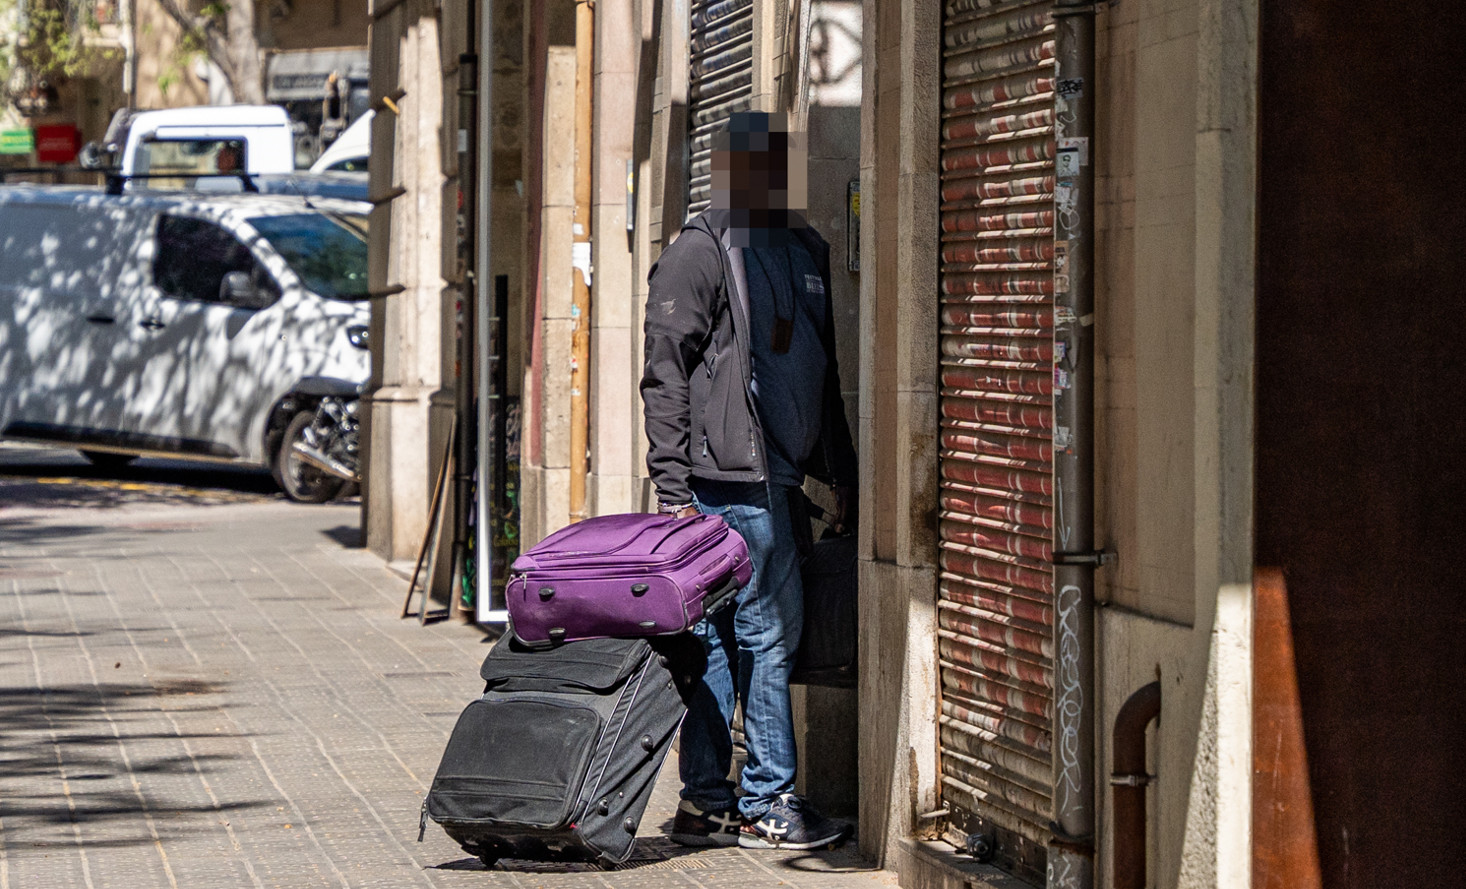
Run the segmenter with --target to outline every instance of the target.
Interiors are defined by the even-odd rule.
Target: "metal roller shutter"
[[[1053,638],[1053,338],[1054,44],[1049,4],[1017,0],[949,0],[944,9],[941,159],[941,476],[939,629],[942,789],[950,838],[959,841],[976,832],[996,836],[1000,866],[1042,884],[1052,808]]]
[[[732,113],[751,109],[752,69],[753,0],[705,0],[691,4],[690,18],[688,141],[688,219],[707,208],[711,200],[711,156],[713,135]]]

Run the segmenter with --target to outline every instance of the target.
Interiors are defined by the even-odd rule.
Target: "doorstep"
[[[959,852],[947,842],[907,839],[899,843],[900,860],[897,869],[901,889],[1035,889],[1030,884],[993,866],[982,864]]]

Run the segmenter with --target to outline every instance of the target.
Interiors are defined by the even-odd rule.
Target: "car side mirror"
[[[92,170],[100,169],[104,166],[103,149],[96,141],[88,141],[80,150],[78,156],[78,164],[85,169]]]
[[[240,271],[230,271],[223,276],[220,287],[219,299],[221,303],[232,307],[255,310],[265,308],[273,302],[273,294],[257,286],[248,272]]]

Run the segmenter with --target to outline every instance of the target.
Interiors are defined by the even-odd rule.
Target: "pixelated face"
[[[806,203],[806,157],[802,133],[787,133],[782,117],[758,112],[742,112],[732,116],[727,129],[715,137],[712,159],[713,206],[722,209],[759,211],[772,210],[804,210]]]

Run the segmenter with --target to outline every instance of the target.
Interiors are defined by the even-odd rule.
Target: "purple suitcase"
[[[734,593],[750,580],[752,570],[745,541],[718,516],[698,515],[680,519],[654,514],[621,514],[590,518],[555,532],[514,560],[506,593],[512,631],[525,645],[537,646],[595,638],[662,635],[685,631],[732,598]]]

